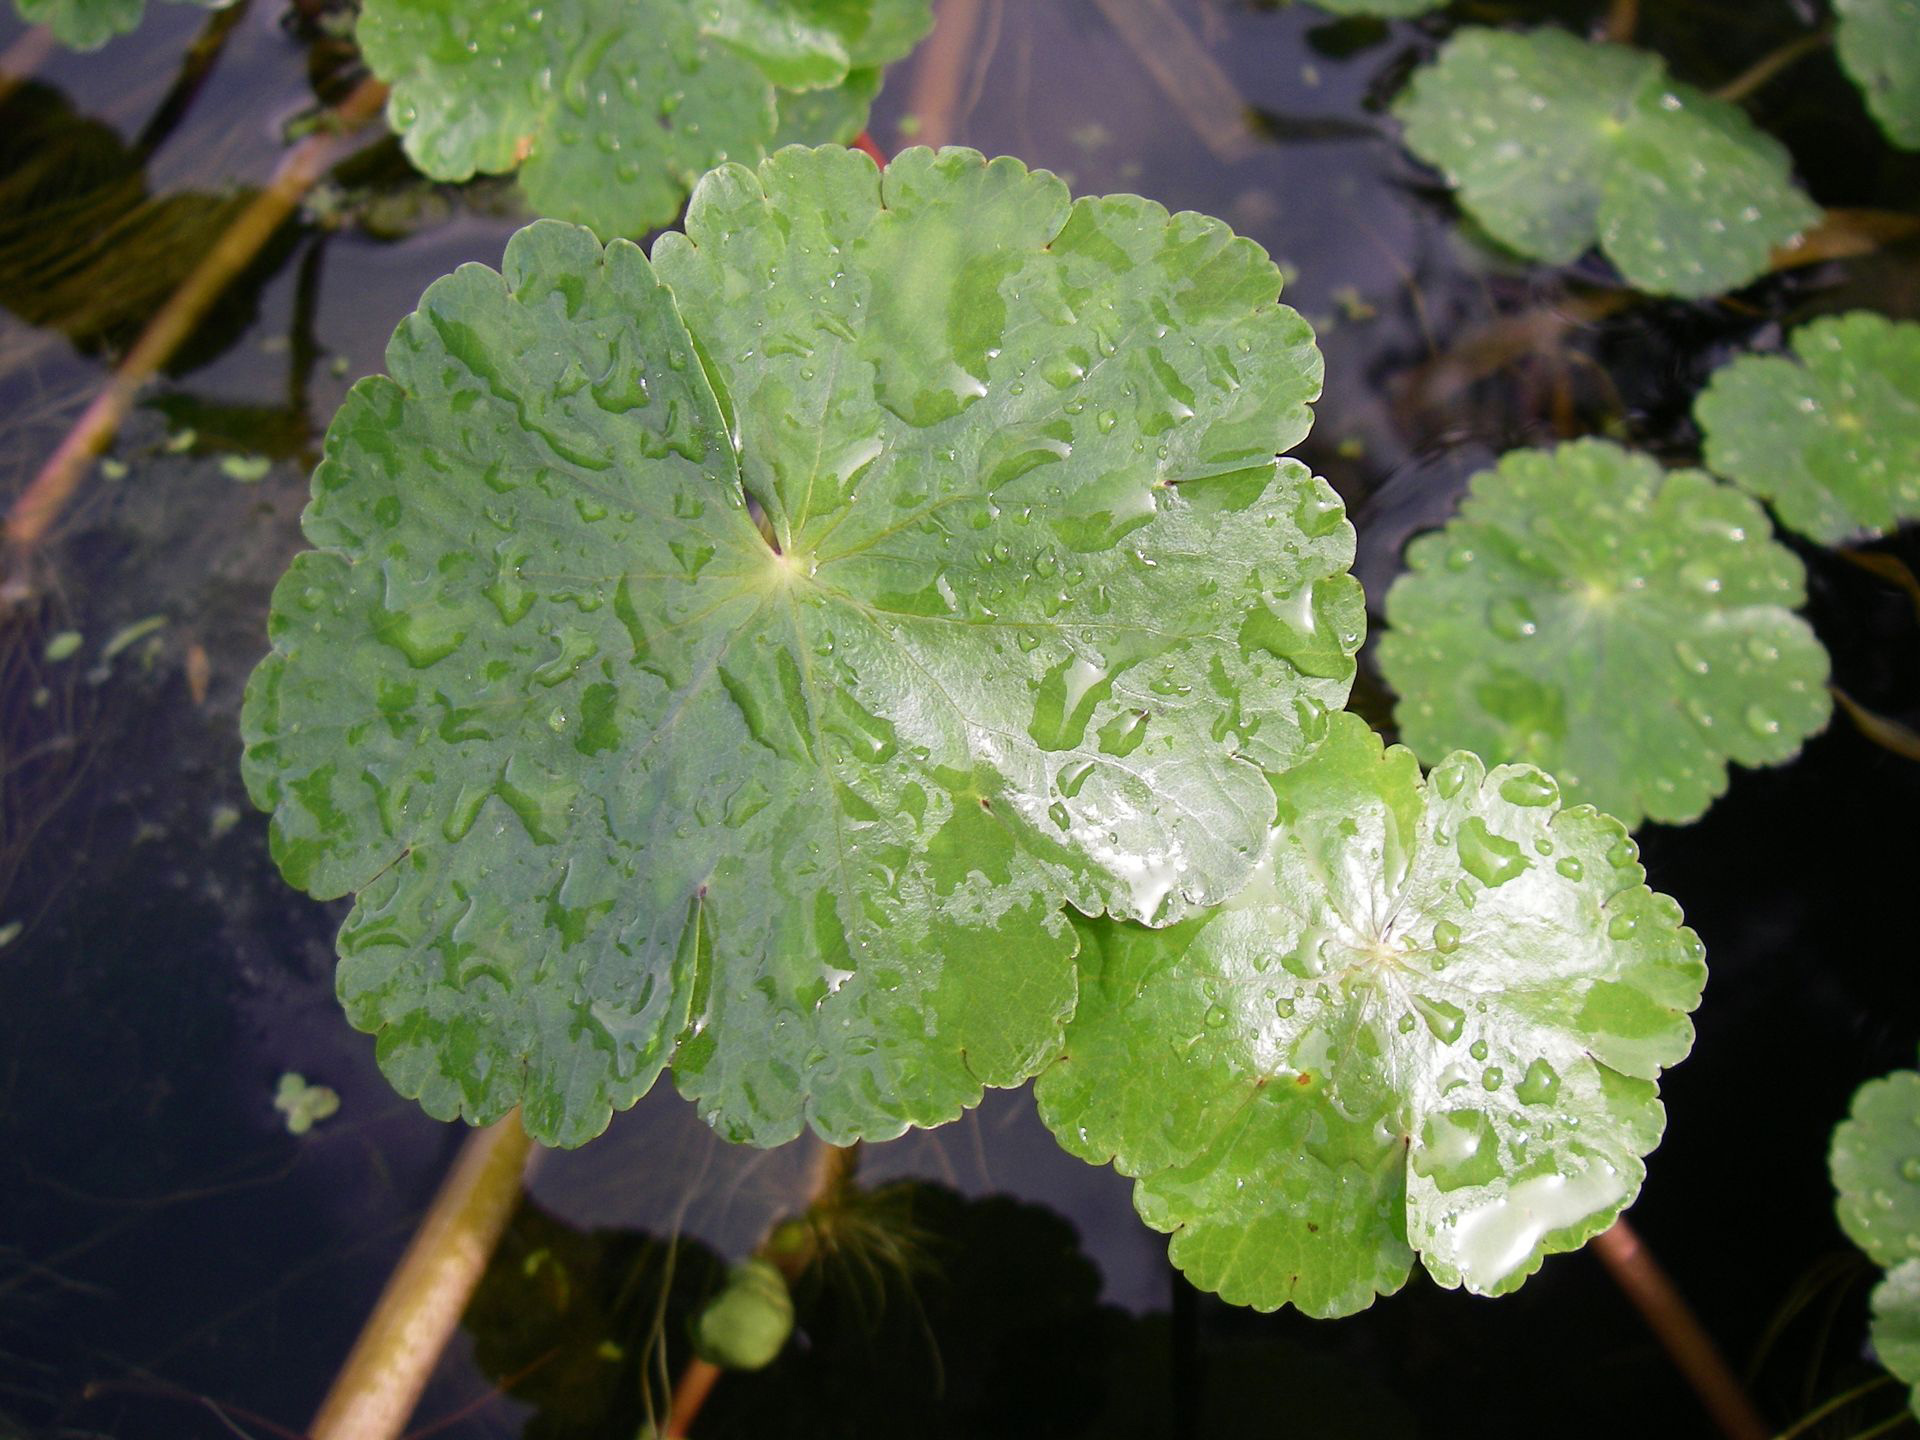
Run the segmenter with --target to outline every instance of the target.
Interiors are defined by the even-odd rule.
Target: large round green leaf
[[[1840,63],[1864,94],[1867,105],[1888,138],[1906,149],[1920,149],[1920,0],[1834,0],[1837,23],[1834,40]]]
[[[248,691],[246,772],[288,879],[321,897],[361,892],[341,935],[340,993],[397,1086],[437,1115],[489,1119],[519,1101],[537,1138],[578,1144],[647,1089],[672,1052],[679,1084],[730,1137],[774,1143],[810,1122],[836,1141],[950,1120],[986,1086],[1016,1084],[1052,1056],[1074,999],[1073,938],[1060,903],[1160,922],[1226,897],[1256,864],[1273,811],[1265,771],[1295,763],[1347,694],[1363,621],[1349,527],[1331,489],[1277,454],[1306,435],[1321,360],[1264,252],[1217,222],[1126,196],[1072,202],[1057,178],[969,151],[907,151],[883,175],[857,151],[796,149],[703,180],[681,235],[663,237],[653,255],[550,221],[514,237],[501,275],[473,265],[437,282],[333,422],[305,524],[311,542],[275,593],[272,651]]]
[[[1837,1212],[1843,1230],[1879,1265],[1887,1269],[1920,1257],[1920,1071],[1900,1071],[1862,1085],[1854,1096],[1850,1116],[1834,1131],[1829,1166],[1838,1195]]]
[[[1220,910],[1159,931],[1107,920],[1083,922],[1081,999],[1061,1058],[1038,1082],[1041,1112],[1068,1150],[1137,1178],[1136,1205],[1148,1223],[1173,1234],[1172,1258],[1191,1280],[1233,1302],[1330,1316],[1358,1310],[1403,1283],[1415,1253],[1438,1282],[1494,1295],[1517,1287],[1546,1254],[1583,1244],[1634,1198],[1664,1121],[1654,1080],[1691,1048],[1690,1013],[1705,979],[1701,947],[1670,898],[1649,892],[1624,827],[1586,806],[1562,810],[1554,781],[1531,766],[1486,767],[1464,752],[1447,758],[1424,785],[1413,753],[1383,746],[1356,716],[1342,715],[1310,759],[1272,781],[1280,803],[1267,861],[1251,884]]]
[[[1395,715],[1404,741],[1430,762],[1456,747],[1501,760],[1523,760],[1553,771],[1569,798],[1594,804],[1636,826],[1643,817],[1676,824],[1696,818],[1726,787],[1728,761],[1756,767],[1787,761],[1829,716],[1826,652],[1795,608],[1805,600],[1800,562],[1773,538],[1765,513],[1751,498],[1697,470],[1664,471],[1655,460],[1590,439],[1547,451],[1516,451],[1474,478],[1457,517],[1407,547],[1408,569],[1389,590],[1378,658],[1400,700]]]
[[[117,36],[136,29],[144,16],[146,0],[15,0],[15,8],[27,23],[47,25],[60,44],[79,50],[93,50]],[[232,0],[185,0],[209,8],[221,8]]]
[[[1793,356],[1744,356],[1717,371],[1694,405],[1705,440],[1705,462],[1711,469],[1770,502],[1785,526],[1829,544],[1886,532],[1920,515],[1920,326],[1861,311],[1814,321],[1793,332]]]
[[[1597,242],[1632,285],[1653,293],[1702,296],[1741,286],[1766,271],[1771,251],[1817,220],[1819,211],[1791,182],[1788,152],[1732,106],[1672,80],[1658,56],[1549,29],[1520,33],[1469,27],[1456,33],[1433,63],[1417,73],[1395,108],[1411,151],[1444,172],[1467,210],[1496,239],[1525,256],[1566,265]]]
[[[905,54],[932,23],[928,0],[552,0],[533,8],[500,0],[365,0],[357,35],[370,67],[394,88],[388,116],[414,162],[436,179],[518,171],[530,203],[543,214],[584,222],[604,236],[637,234],[674,219],[696,177],[728,158],[752,163],[778,142],[846,140],[862,127],[883,66]]]

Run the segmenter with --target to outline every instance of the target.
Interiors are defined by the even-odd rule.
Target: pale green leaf
[[[1785,526],[1829,545],[1887,532],[1920,516],[1920,326],[1861,311],[1812,321],[1792,333],[1792,356],[1744,356],[1717,371],[1695,403],[1695,415],[1704,437],[1707,467],[1770,503]]]
[[[1584,806],[1562,810],[1553,780],[1531,767],[1486,768],[1469,754],[1449,756],[1424,784],[1412,752],[1383,746],[1357,716],[1341,715],[1312,757],[1272,781],[1280,802],[1268,860],[1250,885],[1217,911],[1159,931],[1107,920],[1082,922],[1081,997],[1061,1058],[1038,1082],[1041,1113],[1068,1150],[1137,1178],[1136,1206],[1150,1225],[1173,1234],[1171,1257],[1193,1282],[1236,1303],[1334,1316],[1358,1310],[1404,1282],[1416,1254],[1439,1283],[1493,1295],[1516,1288],[1548,1253],[1574,1248],[1605,1227],[1635,1196],[1664,1122],[1655,1080],[1691,1048],[1689,1020],[1705,978],[1701,947],[1671,899],[1647,890],[1635,847],[1619,823]]]
[[[1073,937],[1059,904],[1165,922],[1232,893],[1257,861],[1274,805],[1263,771],[1295,763],[1346,696],[1363,622],[1349,527],[1330,488],[1278,454],[1305,436],[1321,361],[1265,253],[1216,222],[1125,196],[1073,203],[1055,177],[967,151],[906,151],[882,174],[856,151],[795,149],[712,173],[653,257],[556,222],[529,226],[509,244],[503,275],[471,265],[432,286],[387,352],[391,377],[362,381],[333,423],[305,525],[312,543],[276,591],[272,653],[248,689],[246,774],[285,874],[316,895],[360,894],[341,936],[340,993],[397,1086],[437,1115],[490,1119],[518,1102],[538,1139],[579,1144],[647,1090],[664,1064],[729,1137],[772,1143],[810,1123],[839,1142],[951,1119],[987,1086],[1017,1084],[1052,1056],[1074,999]]]
[[[1920,1259],[1906,1260],[1888,1272],[1872,1294],[1871,1342],[1882,1366],[1910,1386],[1909,1405],[1916,1416],[1920,1416]]]
[[[1836,25],[1835,44],[1840,63],[1863,93],[1866,103],[1888,138],[1906,149],[1920,149],[1920,0],[1835,0]]]
[[[1636,827],[1643,817],[1676,824],[1696,818],[1727,786],[1727,765],[1768,766],[1789,760],[1829,716],[1827,652],[1795,609],[1804,602],[1804,573],[1798,560],[1773,538],[1765,513],[1753,499],[1697,470],[1664,471],[1652,458],[1589,439],[1549,450],[1515,451],[1475,477],[1456,518],[1407,547],[1407,570],[1389,590],[1379,656],[1384,676],[1400,697],[1395,714],[1402,739],[1428,761],[1456,748],[1548,768],[1571,800],[1590,802]]]
[[[884,65],[905,54],[932,23],[928,0],[553,0],[532,9],[498,0],[365,0],[356,32],[368,63],[394,89],[388,115],[413,161],[433,178],[454,180],[517,169],[529,202],[541,213],[588,224],[603,236],[638,234],[675,218],[695,177],[723,160],[755,161],[777,143],[848,139],[862,127]]]
[[[16,10],[28,24],[46,24],[61,44],[77,50],[91,50],[138,27],[145,13],[146,0],[15,0]],[[223,8],[232,0],[181,0],[208,8]]]
[[[1829,1164],[1836,1191],[1838,1218],[1847,1235],[1881,1267],[1889,1269],[1920,1256],[1920,1073],[1909,1069],[1867,1082],[1854,1095],[1849,1118],[1834,1129]]]
[[[1519,33],[1469,27],[1456,33],[1433,63],[1417,73],[1396,106],[1410,150],[1444,172],[1470,214],[1496,239],[1523,255],[1555,264],[1568,264],[1596,242],[1630,284],[1652,293],[1703,296],[1743,286],[1766,271],[1771,251],[1817,220],[1820,212],[1791,181],[1788,152],[1732,106],[1672,80],[1658,56],[1626,47],[1586,41],[1554,28]]]

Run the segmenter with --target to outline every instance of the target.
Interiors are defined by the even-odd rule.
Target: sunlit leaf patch
[[[1400,697],[1394,714],[1403,740],[1429,762],[1456,748],[1548,768],[1570,799],[1592,803],[1636,827],[1644,817],[1675,824],[1697,818],[1726,787],[1729,761],[1752,767],[1782,763],[1827,722],[1827,652],[1795,610],[1806,598],[1800,561],[1774,539],[1765,513],[1753,499],[1698,470],[1672,470],[1608,442],[1589,439],[1550,450],[1517,450],[1474,478],[1456,517],[1407,547],[1407,569],[1385,597],[1389,628],[1378,644],[1382,673]]]
[[[1159,931],[1111,920],[1082,921],[1081,998],[1061,1059],[1038,1082],[1041,1113],[1068,1150],[1136,1178],[1136,1206],[1149,1224],[1172,1234],[1171,1257],[1194,1283],[1236,1303],[1329,1316],[1353,1312],[1404,1283],[1416,1254],[1438,1282],[1492,1295],[1516,1288],[1547,1254],[1579,1246],[1633,1200],[1663,1123],[1655,1079],[1687,1053],[1704,974],[1701,947],[1670,898],[1650,892],[1624,827],[1586,806],[1563,810],[1554,780],[1530,766],[1487,767],[1467,753],[1447,757],[1424,782],[1412,752],[1383,746],[1357,716],[1341,715],[1313,757],[1273,781],[1280,805],[1267,860],[1252,882],[1220,910]]]
[[[1076,991],[1063,903],[1162,924],[1232,894],[1258,862],[1275,803],[1264,773],[1296,763],[1346,697],[1364,622],[1349,527],[1333,491],[1281,453],[1306,435],[1321,362],[1267,255],[1217,222],[1126,196],[1074,201],[1054,176],[963,150],[905,152],[882,174],[859,153],[830,147],[714,171],[655,255],[552,221],[519,232],[499,273],[471,265],[434,284],[332,424],[298,556],[275,594],[271,653],[252,678],[244,720],[247,776],[287,878],[319,896],[358,895],[340,938],[340,994],[397,1087],[437,1115],[489,1120],[518,1102],[538,1139],[579,1144],[650,1087],[663,1065],[727,1136],[772,1144],[811,1124],[840,1142],[952,1119],[988,1085],[1017,1084],[1052,1056]]]

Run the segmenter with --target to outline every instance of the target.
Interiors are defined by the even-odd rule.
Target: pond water
[[[280,881],[238,779],[237,710],[328,417],[429,281],[469,259],[494,264],[519,218],[510,186],[427,186],[383,142],[360,154],[234,290],[140,408],[51,548],[46,604],[0,635],[0,1233],[0,1435],[155,1437],[298,1434],[463,1135],[395,1097],[333,1001],[331,938],[345,907],[313,904]],[[1175,0],[1174,99],[1112,19],[1121,0],[987,0],[949,111],[918,55],[891,73],[871,133],[893,149],[914,129],[1060,171],[1081,194],[1128,190],[1223,217],[1297,272],[1287,297],[1319,327],[1329,381],[1304,458],[1344,493],[1361,535],[1360,575],[1377,606],[1407,535],[1445,518],[1468,474],[1508,447],[1603,432],[1691,461],[1690,399],[1714,364],[1802,318],[1858,306],[1920,316],[1920,250],[1896,247],[1770,279],[1730,302],[1587,304],[1611,283],[1598,261],[1558,274],[1500,259],[1471,240],[1431,177],[1400,151],[1381,105],[1444,27],[1333,22],[1305,7]],[[1415,1280],[1362,1316],[1334,1323],[1240,1312],[1185,1288],[1131,1211],[1127,1181],[1064,1156],[1020,1092],[998,1095],[957,1126],[867,1149],[864,1177],[930,1182],[913,1200],[919,1279],[873,1292],[877,1339],[858,1310],[817,1313],[807,1353],[758,1381],[725,1380],[697,1433],[1092,1435],[1433,1435],[1703,1433],[1695,1402],[1590,1254],[1556,1257],[1514,1297],[1491,1303]],[[1920,988],[1912,914],[1920,767],[1869,743],[1842,717],[1789,768],[1745,773],[1699,825],[1641,834],[1651,884],[1682,901],[1714,968],[1693,1056],[1663,1084],[1670,1124],[1632,1217],[1779,1425],[1872,1371],[1860,1354],[1869,1271],[1832,1222],[1826,1138],[1859,1080],[1912,1062]],[[90,56],[49,54],[0,106],[0,485],[25,482],[118,352],[282,151],[282,130],[335,81],[340,46],[258,2],[216,21],[225,43],[197,86],[177,81],[210,21],[194,8],[157,4],[140,32]],[[418,1411],[417,1435],[634,1435],[659,1237],[681,1236],[685,1271],[746,1250],[801,1193],[809,1155],[725,1147],[665,1085],[584,1151],[546,1156],[494,1276]],[[1920,163],[1893,157],[1827,60],[1809,60],[1753,103],[1825,205],[1914,209]],[[1909,596],[1837,554],[1799,545],[1838,682],[1864,706],[1912,724],[1920,708],[1920,628]],[[1697,84],[1719,84],[1798,29],[1800,0],[1677,0],[1647,7],[1641,37]],[[339,1112],[294,1137],[272,1102],[286,1071],[337,1091]],[[594,1294],[557,1330],[538,1326],[559,1277]],[[1546,12],[1585,25],[1595,5],[1456,6],[1483,19]],[[1252,129],[1207,118],[1206,95],[1237,94],[1260,118]],[[1920,568],[1913,531],[1873,548]],[[1362,678],[1358,706],[1384,716],[1378,684]],[[81,636],[70,658],[47,659],[50,638]],[[0,52],[24,35],[8,11]]]

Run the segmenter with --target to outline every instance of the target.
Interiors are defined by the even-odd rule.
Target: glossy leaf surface
[[[1827,653],[1795,608],[1805,601],[1803,567],[1773,536],[1764,511],[1750,497],[1695,470],[1664,471],[1653,459],[1591,439],[1547,451],[1515,451],[1475,477],[1456,517],[1407,547],[1407,570],[1389,590],[1379,655],[1383,673],[1400,697],[1395,713],[1402,739],[1429,762],[1456,748],[1548,768],[1571,800],[1589,802],[1635,826],[1644,818],[1677,824],[1695,818],[1726,788],[1728,762],[1757,766],[1784,763],[1828,718]]]
[[[366,0],[358,24],[358,40],[371,68],[394,88],[388,116],[415,164],[437,180],[516,170],[531,205],[542,214],[586,223],[604,237],[641,234],[676,217],[695,178],[725,159],[754,162],[776,144],[845,141],[861,130],[883,66],[907,53],[932,22],[927,0],[554,0],[534,8],[508,3],[455,4],[452,0]]]
[[[1633,1200],[1663,1123],[1655,1078],[1687,1053],[1704,973],[1701,947],[1670,899],[1647,890],[1635,847],[1619,823],[1584,806],[1562,811],[1554,781],[1531,766],[1486,769],[1471,754],[1449,756],[1425,783],[1411,751],[1383,746],[1356,715],[1341,715],[1312,757],[1273,781],[1280,803],[1268,861],[1250,885],[1218,911],[1160,931],[1105,920],[1083,923],[1081,1000],[1061,1059],[1040,1077],[1041,1114],[1068,1150],[1137,1178],[1136,1206],[1150,1225],[1173,1234],[1171,1257],[1195,1284],[1264,1310],[1290,1303],[1315,1316],[1351,1313],[1403,1284],[1416,1254],[1439,1283],[1494,1295],[1517,1287],[1546,1254],[1579,1246]]]
[[[1838,1194],[1837,1213],[1843,1229],[1878,1265],[1889,1269],[1920,1256],[1920,1071],[1900,1071],[1865,1084],[1855,1093],[1849,1118],[1835,1129],[1830,1156],[1830,1170]]]
[[[115,37],[137,28],[145,14],[146,0],[15,0],[16,11],[28,24],[45,24],[61,44],[77,50],[96,49]],[[208,8],[222,8],[232,0],[181,0]]]
[[[1586,41],[1554,28],[1522,33],[1468,27],[1456,33],[1433,63],[1417,73],[1396,106],[1410,150],[1445,173],[1467,211],[1495,238],[1525,257],[1566,265],[1596,243],[1632,285],[1649,293],[1703,296],[1743,286],[1767,270],[1770,252],[1819,218],[1819,211],[1791,181],[1788,152],[1753,126],[1741,110],[1672,80],[1658,56],[1626,47]]]
[[[1844,1231],[1886,1274],[1873,1293],[1871,1337],[1875,1351],[1888,1370],[1915,1388],[1910,1402],[1920,1415],[1920,1072],[1907,1069],[1867,1082],[1855,1092],[1848,1117],[1834,1131],[1828,1164],[1837,1194],[1836,1213]]]
[[[320,897],[360,892],[341,936],[340,994],[398,1088],[438,1115],[491,1119],[518,1102],[538,1139],[579,1144],[647,1089],[671,1054],[680,1086],[729,1137],[770,1143],[812,1125],[836,1141],[950,1120],[988,1085],[1017,1084],[1052,1056],[1074,999],[1073,938],[1060,904],[1165,922],[1231,894],[1256,864],[1273,811],[1265,771],[1293,764],[1347,694],[1363,622],[1350,529],[1332,490],[1277,454],[1305,436],[1321,363],[1266,254],[1216,222],[1125,196],[1072,203],[1058,179],[968,151],[907,151],[882,174],[856,151],[786,149],[761,166],[716,170],[654,255],[551,221],[514,237],[501,275],[472,265],[435,284],[333,423],[305,524],[311,542],[276,592],[272,653],[249,687],[246,772],[287,878]]]
[[[1834,43],[1841,64],[1863,93],[1866,103],[1887,137],[1906,149],[1920,149],[1920,0],[1835,0],[1836,25]]]
[[[1812,321],[1792,334],[1792,356],[1743,356],[1718,370],[1695,403],[1695,416],[1705,436],[1705,462],[1712,470],[1769,502],[1785,526],[1824,543],[1837,544],[1868,534],[1883,534],[1920,515],[1920,326],[1863,311]]]

